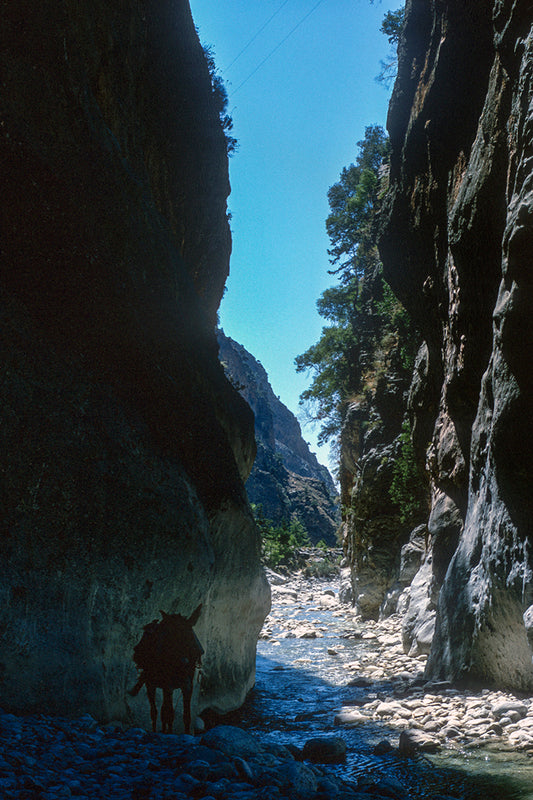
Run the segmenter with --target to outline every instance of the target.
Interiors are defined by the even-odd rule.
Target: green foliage
[[[394,45],[398,44],[400,34],[405,14],[405,7],[403,6],[395,11],[388,11],[384,16],[380,30],[380,32],[388,37],[389,44]]]
[[[336,560],[332,560],[324,551],[324,557],[319,559],[311,559],[306,564],[303,571],[305,576],[309,578],[330,578],[339,575],[339,565]]]
[[[365,138],[357,143],[359,153],[355,163],[342,170],[339,182],[333,185],[328,192],[328,200],[331,212],[326,221],[326,229],[332,245],[328,252],[332,264],[338,266],[331,274],[339,274],[342,283],[351,283],[354,276],[363,277],[368,267],[368,260],[378,263],[374,222],[379,205],[379,169],[389,156],[389,139],[381,126],[374,125],[365,128]]]
[[[299,547],[308,546],[310,542],[305,528],[301,522],[297,520],[283,521],[279,524],[275,524],[263,516],[261,507],[252,504],[252,509],[256,523],[261,533],[262,539],[262,552],[264,564],[272,568],[277,568],[281,566],[290,566],[294,560],[295,552]]]
[[[380,30],[383,34],[387,36],[391,49],[388,57],[380,62],[381,70],[376,80],[389,88],[396,76],[398,63],[397,48],[405,14],[405,7],[403,6],[395,11],[388,11],[384,16]]]
[[[415,358],[418,347],[418,341],[409,315],[388,284],[383,280],[383,290],[382,299],[376,302],[376,309],[382,320],[385,335],[394,332],[397,336],[401,366],[406,373],[411,373],[414,367]]]
[[[405,420],[402,426],[402,431],[400,435],[400,452],[394,464],[393,471],[393,477],[389,491],[390,498],[400,509],[400,521],[407,524],[413,521],[420,509],[420,478],[416,464],[409,422]]]
[[[328,198],[331,212],[325,223],[332,247],[328,252],[339,284],[325,290],[317,302],[318,311],[328,322],[318,342],[295,360],[297,371],[312,374],[312,384],[301,394],[300,401],[312,419],[320,423],[319,443],[323,444],[339,434],[347,405],[373,389],[379,370],[384,371],[384,361],[395,348],[399,348],[400,364],[395,366],[410,371],[414,357],[414,337],[407,313],[383,279],[377,246],[377,220],[382,200],[382,185],[389,153],[388,137],[380,126],[368,126],[365,131],[365,139],[358,143],[359,152],[355,163],[342,170],[339,182],[329,189]]]
[[[231,156],[236,150],[238,145],[237,141],[231,134],[233,127],[233,121],[231,116],[227,113],[228,101],[228,97],[224,82],[218,71],[215,61],[213,47],[204,44],[203,48],[211,79],[212,89],[216,107],[225,136],[228,155]]]

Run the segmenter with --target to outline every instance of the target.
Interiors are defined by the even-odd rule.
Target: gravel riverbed
[[[332,610],[333,616],[344,621],[346,629],[345,638],[373,645],[354,660],[344,657],[339,647],[325,647],[332,659],[341,659],[346,683],[368,689],[369,696],[365,703],[359,697],[355,706],[343,708],[335,714],[335,722],[339,725],[357,725],[371,720],[382,721],[399,732],[410,731],[422,750],[436,750],[439,745],[473,747],[488,744],[521,751],[533,757],[533,699],[513,693],[483,689],[477,692],[461,691],[448,682],[429,682],[423,680],[423,670],[427,656],[423,655],[412,658],[404,653],[401,635],[401,619],[397,614],[378,622],[361,620],[351,607],[341,605],[329,583],[295,578],[273,588],[273,608],[262,632],[263,640],[274,642],[288,638],[321,639],[325,632],[319,624],[293,617],[295,607],[317,615],[325,608]],[[387,686],[380,686],[380,697],[374,697],[371,688],[385,681]]]
[[[378,623],[362,623],[352,609],[339,603],[334,584],[294,576],[289,579],[273,577],[273,610],[265,625],[259,646],[257,695],[240,714],[195,736],[154,734],[112,723],[104,726],[87,715],[72,720],[42,715],[16,716],[0,709],[0,798],[40,800],[111,798],[137,800],[184,800],[188,798],[255,800],[298,798],[349,800],[413,800],[421,798],[468,800],[501,796],[456,783],[449,791],[441,782],[433,789],[417,777],[422,765],[427,773],[435,767],[426,760],[441,751],[462,753],[485,746],[526,760],[533,751],[533,704],[529,698],[485,690],[475,693],[459,691],[447,684],[426,684],[423,679],[424,657],[408,658],[401,647],[400,619],[393,617]],[[260,715],[268,707],[277,709],[275,724],[263,718],[250,723],[249,713],[259,699]],[[371,731],[371,756],[367,761],[354,733]],[[508,792],[500,797],[533,798],[533,794]],[[316,669],[322,675],[317,683],[308,682]],[[272,654],[284,651],[285,661],[274,661]]]

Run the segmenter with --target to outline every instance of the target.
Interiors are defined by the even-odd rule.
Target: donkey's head
[[[188,665],[194,670],[195,665],[199,663],[202,655],[204,651],[200,643],[193,630],[194,625],[196,624],[201,614],[202,604],[200,604],[188,619],[180,614],[170,614],[161,610],[162,619],[159,624],[161,633],[164,637],[169,645],[172,642],[171,648],[179,655],[179,660],[182,665]]]

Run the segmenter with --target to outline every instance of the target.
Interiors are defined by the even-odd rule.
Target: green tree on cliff
[[[378,82],[382,83],[389,87],[391,83],[396,77],[398,60],[397,53],[397,48],[405,14],[405,7],[402,6],[395,11],[388,11],[384,16],[380,30],[383,34],[387,36],[391,48],[387,58],[380,61],[381,70],[377,78]]]
[[[320,422],[319,442],[323,444],[339,433],[347,405],[364,390],[373,370],[375,343],[381,341],[397,316],[402,314],[401,306],[390,291],[385,292],[376,242],[376,221],[387,178],[388,139],[381,126],[368,126],[363,141],[358,142],[359,152],[355,163],[343,169],[339,180],[328,192],[330,212],[325,224],[332,245],[328,252],[333,269],[329,273],[337,276],[338,284],[324,291],[317,303],[318,311],[329,323],[323,330],[319,341],[296,359],[297,372],[312,372],[312,384],[301,394],[300,403],[305,406],[312,419]]]
[[[207,63],[211,80],[213,96],[222,127],[225,135],[227,151],[229,156],[233,155],[237,149],[238,143],[231,133],[233,129],[233,122],[232,118],[228,113],[228,97],[225,85],[216,65],[213,49],[210,45],[204,45],[203,50]]]

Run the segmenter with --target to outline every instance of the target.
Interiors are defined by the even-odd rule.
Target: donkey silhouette
[[[133,660],[141,671],[136,685],[128,692],[133,696],[138,694],[143,685],[146,685],[153,731],[156,732],[157,722],[156,689],[161,688],[164,696],[161,711],[162,733],[171,733],[174,720],[173,691],[177,689],[181,690],[183,699],[183,715],[184,729],[186,733],[193,733],[191,726],[191,702],[195,673],[201,662],[201,657],[204,651],[193,629],[200,616],[202,605],[199,606],[188,619],[179,614],[171,614],[161,611],[162,619],[153,621],[145,626],[142,637],[134,649]]]

